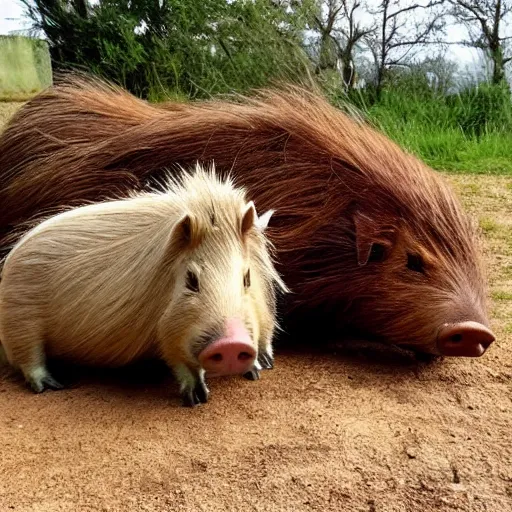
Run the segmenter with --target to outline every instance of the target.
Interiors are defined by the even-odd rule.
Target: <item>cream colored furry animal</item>
[[[215,169],[206,170],[198,165],[192,173],[184,172],[179,180],[169,178],[165,190],[137,194],[125,199],[107,201],[75,208],[48,218],[27,232],[14,247],[5,260],[0,285],[0,339],[10,364],[21,370],[35,392],[62,387],[47,370],[46,357],[66,358],[82,363],[106,366],[124,365],[142,356],[155,355],[164,359],[176,376],[184,405],[192,406],[207,401],[209,393],[203,377],[210,375],[242,374],[251,379],[259,378],[259,369],[273,367],[272,340],[276,325],[276,290],[288,291],[274,267],[265,230],[273,211],[258,217],[253,202],[246,199],[244,189],[236,187],[230,179],[222,180],[216,176]]]

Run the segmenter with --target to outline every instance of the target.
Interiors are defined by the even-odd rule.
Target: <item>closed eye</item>
[[[373,243],[371,247],[370,253],[369,255],[368,262],[379,262],[383,260],[385,256],[385,247],[382,245],[377,243]]]
[[[407,268],[412,271],[419,273],[425,273],[425,268],[423,259],[420,255],[416,254],[412,254],[408,253],[407,256]]]
[[[200,288],[199,287],[199,280],[197,275],[193,272],[189,270],[188,272],[187,270],[186,283],[186,288],[195,293],[198,293]]]

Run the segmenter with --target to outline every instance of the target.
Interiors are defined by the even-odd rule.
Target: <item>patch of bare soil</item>
[[[66,390],[33,395],[18,376],[6,371],[0,382],[0,511],[33,512],[152,511],[337,511],[388,512],[471,511],[506,512],[512,510],[512,347],[512,187],[510,178],[451,177],[469,209],[477,216],[484,232],[493,297],[493,326],[499,338],[481,359],[448,359],[427,363],[394,351],[339,351],[334,354],[277,352],[275,370],[263,372],[261,381],[250,382],[238,377],[210,380],[211,402],[194,410],[181,408],[173,381],[161,367],[141,366],[113,373],[68,369],[76,384]]]

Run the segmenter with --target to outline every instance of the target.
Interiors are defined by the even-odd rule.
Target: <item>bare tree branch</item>
[[[328,12],[322,20],[322,14],[314,16],[315,25],[321,34],[320,45],[320,58],[317,68],[317,73],[325,69],[336,69],[340,63],[344,87],[348,89],[353,88],[355,76],[354,51],[359,41],[368,36],[375,30],[375,25],[362,26],[357,20],[358,11],[364,6],[361,0],[317,0],[321,11],[323,7]]]
[[[470,35],[469,39],[459,43],[482,50],[490,59],[492,63],[492,82],[497,84],[505,80],[505,67],[512,59],[512,53],[505,47],[505,43],[512,39],[512,35],[503,35],[503,30],[512,24],[512,0],[448,0],[452,7],[451,14],[466,26]]]
[[[366,42],[372,53],[376,66],[376,84],[377,96],[381,94],[384,81],[390,68],[397,66],[407,66],[408,62],[422,45],[437,43],[433,38],[444,29],[443,17],[434,9],[444,4],[446,0],[433,0],[425,4],[415,3],[392,10],[396,4],[390,0],[380,0],[377,9],[371,12],[379,19],[378,37],[365,37]],[[427,13],[427,19],[415,24],[411,21],[417,18],[411,14],[424,9]]]
[[[436,1],[430,2],[427,5],[415,4],[398,10],[390,14],[389,13],[389,18],[392,18],[397,17],[405,13],[413,10],[422,9],[429,9],[435,6],[440,5],[444,3],[444,0],[440,0]]]

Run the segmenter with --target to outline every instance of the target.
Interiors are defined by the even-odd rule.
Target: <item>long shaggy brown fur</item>
[[[317,338],[348,327],[397,343],[436,353],[435,340],[440,324],[467,319],[488,324],[486,309],[486,285],[475,231],[450,187],[430,168],[367,125],[355,121],[332,106],[320,96],[291,86],[288,90],[264,90],[253,97],[234,101],[213,100],[199,103],[151,105],[118,88],[91,78],[67,77],[28,103],[13,119],[0,140],[0,192],[2,244],[5,249],[12,229],[32,216],[56,208],[142,188],[158,180],[164,167],[214,161],[217,169],[230,172],[246,187],[260,209],[277,208],[269,229],[269,236],[278,250],[279,268],[292,292],[285,305],[288,329],[301,324],[314,325]]]

